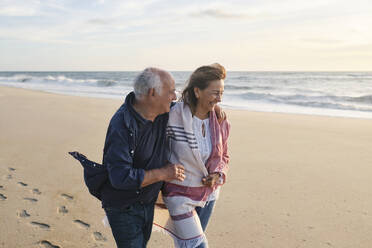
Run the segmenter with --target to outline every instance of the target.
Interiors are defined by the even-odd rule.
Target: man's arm
[[[106,138],[103,163],[107,168],[110,182],[114,188],[125,190],[130,190],[139,189],[144,178],[145,171],[142,169],[133,168],[133,161],[132,154],[130,154],[130,148],[128,143],[127,130],[119,130],[116,128],[111,126],[108,130]]]
[[[134,168],[133,163],[132,154],[130,154],[130,150],[125,131],[120,131],[113,128],[109,128],[106,139],[104,159],[104,163],[107,167],[110,182],[114,188],[125,190],[133,190],[141,188],[156,182],[163,181],[179,180],[183,181],[185,177],[184,174],[184,169],[182,165],[178,165],[168,164],[161,168],[146,171],[142,169]]]
[[[216,114],[217,119],[219,124],[223,123],[221,122],[227,119],[226,113],[223,110],[219,105],[216,105],[214,108],[214,110]]]
[[[145,175],[141,185],[141,187],[144,187],[153,183],[160,181],[169,181],[176,180],[183,181],[185,178],[184,172],[184,168],[182,165],[178,164],[168,164],[161,168],[145,171]]]

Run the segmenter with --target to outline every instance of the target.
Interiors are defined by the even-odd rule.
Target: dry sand
[[[328,247],[372,248],[372,120],[367,120],[253,112],[227,110],[232,126],[231,137],[229,141],[231,161],[228,180],[222,191],[207,232],[211,247],[280,247],[286,248],[305,247],[313,248]],[[99,202],[89,194],[83,183],[81,166],[66,153],[76,149],[94,160],[101,161],[103,145],[107,126],[112,115],[120,105],[122,101],[66,96],[4,87],[0,88],[0,247],[8,248],[19,247],[59,247],[64,248],[115,247],[110,229],[104,228],[101,222],[104,214]],[[172,247],[172,240],[159,233],[153,233],[148,247]]]

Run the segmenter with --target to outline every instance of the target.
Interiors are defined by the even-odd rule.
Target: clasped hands
[[[216,173],[212,173],[207,176],[202,178],[202,184],[209,187],[213,188],[218,182],[220,179],[220,173],[216,172],[218,173],[214,172]]]

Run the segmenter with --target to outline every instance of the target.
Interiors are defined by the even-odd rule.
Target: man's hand
[[[178,164],[168,164],[163,167],[158,169],[154,169],[146,171],[145,172],[144,178],[141,187],[144,187],[156,182],[163,181],[167,181],[177,180],[182,181],[185,179],[184,168],[182,165]]]
[[[182,181],[185,179],[185,175],[184,168],[181,164],[167,164],[167,165],[161,168],[160,169],[161,176],[163,181],[167,181],[168,182],[173,180],[177,180]]]
[[[227,117],[226,114],[219,105],[216,105],[214,108],[214,109],[216,113],[217,118],[220,125],[222,122],[222,121],[226,120]]]
[[[213,188],[220,178],[220,174],[218,173],[212,173],[207,176],[202,178],[202,184],[209,187]]]

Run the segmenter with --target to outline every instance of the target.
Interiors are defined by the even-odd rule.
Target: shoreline
[[[344,116],[335,114],[311,113],[294,112],[274,111],[257,110],[247,109],[250,107],[243,107],[241,108],[228,106],[221,103],[220,105],[225,109],[228,111],[244,111],[256,113],[282,114],[287,115],[297,115],[310,116],[319,117],[342,118],[350,119],[367,120],[372,120],[372,112],[370,117],[350,116]],[[19,89],[29,91],[33,91],[35,92],[51,94],[65,96],[80,97],[90,99],[103,99],[111,101],[119,101],[124,102],[125,96],[124,94],[121,99],[117,98],[102,97],[92,96],[86,96],[70,94],[66,94],[57,92],[53,92],[41,90],[33,89],[29,89],[17,87],[5,86],[0,85],[0,87],[14,89]],[[341,111],[343,110],[332,109],[328,109],[328,111]],[[313,109],[311,106],[309,110]],[[321,110],[319,109],[314,109],[316,110]],[[365,112],[360,112],[363,113]]]

